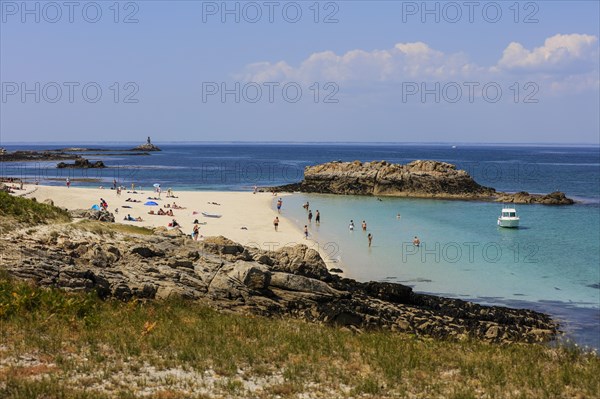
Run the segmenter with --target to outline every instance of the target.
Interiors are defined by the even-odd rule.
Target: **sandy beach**
[[[151,190],[138,191],[134,193],[127,189],[123,190],[120,196],[112,189],[69,187],[61,186],[25,185],[22,192],[17,191],[15,195],[21,195],[26,198],[36,198],[39,203],[51,198],[56,206],[72,209],[89,209],[95,204],[99,205],[102,197],[108,204],[108,210],[114,214],[116,223],[148,227],[168,226],[174,218],[180,225],[183,232],[190,235],[196,219],[200,222],[200,234],[205,237],[222,235],[245,246],[252,246],[267,250],[274,250],[287,245],[304,244],[320,252],[325,260],[324,253],[317,242],[305,238],[302,230],[285,217],[285,194],[276,197],[269,193],[201,191],[174,191],[175,198],[169,198],[164,190],[160,195],[160,200],[147,198],[158,198],[158,194]],[[174,216],[147,214],[152,210],[156,213],[160,209],[173,211]],[[135,218],[141,217],[144,221],[136,222],[123,220],[128,214]],[[276,204],[278,197],[283,199],[282,212],[278,214]],[[201,212],[223,215],[219,218],[204,217]],[[278,216],[280,220],[278,231],[274,231],[273,220]],[[143,205],[148,201],[154,201],[160,205],[156,206]],[[172,209],[173,203],[186,209]],[[130,198],[141,202],[125,201]],[[340,267],[336,264],[328,267]],[[163,206],[171,205],[169,209]]]

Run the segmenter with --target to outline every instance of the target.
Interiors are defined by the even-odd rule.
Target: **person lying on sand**
[[[151,209],[148,213],[148,214],[153,215],[155,215],[155,212],[152,210]]]
[[[159,209],[157,214],[160,215],[166,215],[166,212],[161,208]]]
[[[167,211],[166,214],[170,216],[174,216],[174,214],[172,210],[171,209]]]

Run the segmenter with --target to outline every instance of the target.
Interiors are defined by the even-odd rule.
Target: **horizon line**
[[[600,146],[600,142],[487,142],[445,141],[425,141],[421,142],[415,141],[295,141],[279,140],[275,141],[239,140],[219,141],[179,140],[159,141],[153,143],[165,145],[174,144],[208,144],[212,145],[235,144],[253,144],[262,145],[269,144],[280,145],[284,144],[295,145],[387,145],[391,144],[400,145],[462,145],[466,146],[481,145],[521,145],[525,146],[538,145],[557,146],[561,145],[568,146]],[[4,141],[0,140],[0,145],[28,145],[53,144],[57,145],[70,144],[71,146],[79,144],[90,144],[107,145],[111,144],[122,145],[139,145],[140,141],[34,141]]]

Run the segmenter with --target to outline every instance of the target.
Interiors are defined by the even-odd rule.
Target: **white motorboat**
[[[519,227],[519,223],[520,219],[517,214],[516,209],[504,207],[502,210],[501,215],[498,219],[497,223],[499,227],[514,228]]]

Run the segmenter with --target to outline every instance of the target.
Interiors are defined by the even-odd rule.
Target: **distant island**
[[[161,151],[161,149],[153,144],[151,143],[151,139],[148,135],[147,141],[146,143],[133,148],[131,151]]]
[[[100,168],[104,167],[103,161],[97,161],[92,163],[82,157],[79,153],[88,153],[87,156],[94,155],[100,155],[105,156],[118,155],[110,153],[119,152],[118,156],[127,155],[131,156],[138,155],[149,155],[149,151],[162,151],[159,147],[151,143],[151,138],[147,137],[147,142],[131,149],[116,149],[98,148],[70,147],[59,149],[37,150],[26,150],[8,151],[4,148],[0,148],[0,162],[24,162],[59,161],[74,160],[75,164],[70,164],[63,162],[58,163],[57,168]]]
[[[537,203],[547,205],[569,205],[574,203],[573,199],[567,198],[563,192],[556,192],[546,195],[532,194],[522,191],[514,194],[499,192],[492,188],[479,185],[466,171],[457,169],[455,165],[449,163],[429,160],[417,160],[405,165],[389,163],[385,161],[363,162],[358,161],[350,162],[337,161],[305,167],[304,178],[301,182],[270,188],[276,191],[355,195],[366,195],[423,198],[475,200],[527,204]]]

